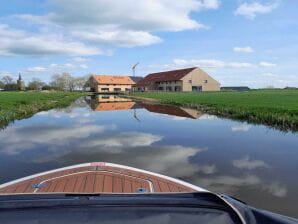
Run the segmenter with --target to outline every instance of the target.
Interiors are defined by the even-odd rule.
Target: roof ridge
[[[191,68],[186,68],[171,70],[163,71],[159,72],[149,73],[148,75],[154,74],[165,73],[170,72],[174,72],[186,70],[193,70],[199,67],[189,67]]]

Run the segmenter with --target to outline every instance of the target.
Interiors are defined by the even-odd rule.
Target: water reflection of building
[[[187,108],[173,106],[167,105],[154,104],[150,103],[136,102],[128,98],[124,98],[117,95],[94,95],[94,96],[86,98],[86,102],[90,105],[91,109],[95,111],[104,111],[123,110],[127,110],[143,108],[150,112],[169,115],[179,117],[183,117],[187,118],[196,119],[203,115],[202,113],[196,110]],[[136,111],[134,116],[137,116]]]
[[[142,107],[151,112],[156,113],[170,115],[179,117],[183,117],[187,118],[196,119],[202,116],[203,115],[200,111],[192,109],[180,107],[171,106],[167,105],[149,104],[143,103],[139,103],[141,107]]]
[[[88,97],[86,100],[87,102],[94,111],[104,111],[121,110],[125,110],[134,109],[134,108],[136,105],[137,104],[130,99],[120,97],[116,95],[95,95],[88,99]]]

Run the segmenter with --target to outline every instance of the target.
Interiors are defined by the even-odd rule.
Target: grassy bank
[[[158,100],[162,103],[180,106],[185,106],[202,110],[209,113],[222,116],[236,119],[245,120],[249,122],[266,124],[284,130],[298,131],[298,90],[251,90],[253,91],[241,92],[222,92],[188,93],[153,93],[148,92],[142,93],[134,93],[130,96],[154,99]]]
[[[75,92],[51,92],[47,93],[35,92],[0,92],[0,127],[4,127],[12,121],[19,119],[26,118],[31,116],[35,113],[44,110],[46,110],[57,107],[65,107],[69,105],[73,101],[79,97],[86,94],[85,93]]]

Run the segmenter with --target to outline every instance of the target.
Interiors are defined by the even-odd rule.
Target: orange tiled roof
[[[128,76],[122,76],[104,75],[93,75],[93,77],[97,82],[99,84],[113,84],[132,85],[136,83]]]
[[[108,103],[98,103],[100,104],[96,107],[95,111],[104,111],[121,110],[128,110],[132,108],[135,104],[135,102],[110,102]]]

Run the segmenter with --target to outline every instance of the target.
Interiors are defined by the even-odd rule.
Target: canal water
[[[113,96],[99,96],[81,98],[65,109],[55,109],[38,113],[30,118],[17,121],[0,132],[0,184],[5,182],[39,172],[75,164],[94,161],[103,161],[122,164],[152,171],[178,178],[215,192],[228,194],[255,206],[298,218],[298,133],[283,132],[260,125],[253,125],[243,122],[220,118],[190,109],[134,102],[130,100]]]

